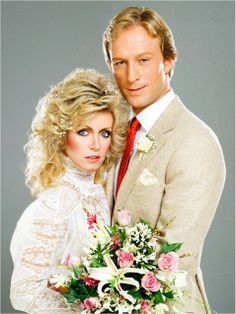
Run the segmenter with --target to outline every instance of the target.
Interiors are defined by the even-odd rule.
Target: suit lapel
[[[183,112],[184,106],[181,102],[177,96],[176,96],[167,108],[153,126],[149,132],[149,135],[151,135],[155,138],[156,146],[153,150],[145,154],[144,153],[140,161],[140,152],[137,151],[129,167],[120,187],[119,192],[117,196],[115,207],[117,209],[122,209],[131,191],[138,176],[142,169],[146,168],[154,156],[156,156],[165,144],[167,140],[167,133],[175,128],[178,120],[182,112]]]
[[[113,167],[108,171],[106,183],[105,191],[107,198],[109,206],[112,212],[114,204],[113,191],[114,185],[115,169],[115,165],[113,165]]]

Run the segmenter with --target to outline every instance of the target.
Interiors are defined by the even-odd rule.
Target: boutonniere
[[[155,137],[151,135],[147,134],[142,136],[141,137],[138,142],[137,148],[140,153],[139,157],[139,161],[142,158],[143,154],[147,153],[151,151],[156,147],[157,143],[155,141]]]

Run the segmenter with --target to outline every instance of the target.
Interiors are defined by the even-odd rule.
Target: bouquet
[[[183,295],[183,288],[186,284],[186,272],[178,270],[179,256],[177,252],[181,248],[182,243],[169,243],[160,241],[160,232],[156,229],[152,229],[149,222],[141,219],[131,227],[126,226],[131,222],[131,213],[127,210],[123,210],[118,213],[118,222],[112,226],[106,226],[94,215],[87,213],[89,229],[91,233],[89,248],[85,249],[86,255],[80,260],[76,257],[69,255],[60,267],[66,271],[66,276],[55,277],[51,279],[51,284],[60,289],[68,303],[79,302],[84,314],[95,313],[95,314],[106,313],[124,313],[161,314],[167,311],[179,312],[175,306],[176,302],[180,302]]]

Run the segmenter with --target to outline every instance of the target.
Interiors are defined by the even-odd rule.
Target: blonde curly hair
[[[111,146],[107,157],[103,164],[98,170],[95,178],[102,183],[103,173],[108,170],[121,154],[124,148],[127,131],[128,121],[128,106],[124,102],[116,86],[103,75],[92,69],[85,70],[81,69],[76,69],[55,86],[51,88],[50,92],[40,100],[36,108],[36,114],[31,126],[32,131],[29,137],[29,142],[25,145],[25,149],[27,156],[27,164],[25,172],[26,180],[26,185],[30,188],[33,195],[36,195],[48,187],[53,186],[56,182],[59,176],[64,173],[64,153],[66,138],[66,133],[71,130],[76,133],[84,120],[93,116],[96,112],[105,111],[111,112],[114,120],[111,138]]]

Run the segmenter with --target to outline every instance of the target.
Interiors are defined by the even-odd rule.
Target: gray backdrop
[[[218,1],[201,2],[175,1],[79,1],[71,2],[18,1],[14,2],[2,2],[2,134],[2,194],[3,198],[2,205],[2,313],[14,313],[9,300],[9,285],[12,268],[12,263],[9,253],[10,240],[17,221],[25,207],[32,201],[29,190],[24,186],[23,166],[25,159],[23,147],[27,140],[27,134],[34,112],[34,106],[39,98],[49,89],[49,85],[56,83],[76,67],[91,67],[103,72],[108,72],[102,53],[102,34],[109,20],[119,10],[130,5],[145,5],[157,10],[165,19],[173,31],[179,53],[179,57],[172,82],[175,91],[190,110],[194,112],[212,128],[218,136],[223,148],[227,169],[227,179],[218,210],[206,240],[202,260],[202,266],[209,300],[213,309],[221,313],[234,313],[234,2]]]

